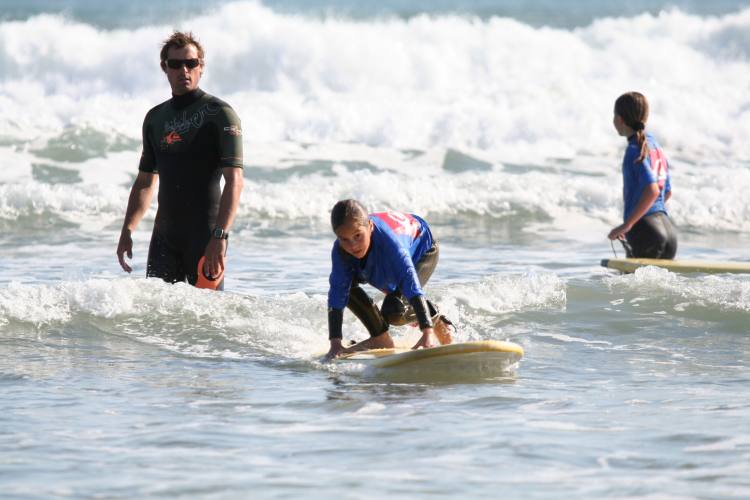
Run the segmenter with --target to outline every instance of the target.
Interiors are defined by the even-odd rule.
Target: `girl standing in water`
[[[628,144],[622,164],[624,209],[624,223],[611,230],[608,236],[610,240],[620,239],[625,248],[627,257],[641,258],[673,259],[677,249],[677,234],[664,204],[671,198],[671,182],[667,160],[661,148],[652,135],[644,131],[649,114],[649,107],[645,96],[637,92],[629,92],[620,96],[615,102],[613,123],[619,135],[627,138]]]

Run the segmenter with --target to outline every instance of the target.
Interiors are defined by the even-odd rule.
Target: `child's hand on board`
[[[437,345],[434,340],[433,331],[432,327],[422,330],[422,335],[418,342],[411,349],[425,348],[429,348],[434,347]]]

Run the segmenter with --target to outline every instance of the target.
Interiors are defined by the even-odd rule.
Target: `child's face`
[[[634,131],[627,126],[621,116],[614,112],[613,124],[619,135],[625,137],[629,137]]]
[[[356,258],[360,259],[364,257],[369,249],[371,241],[371,236],[373,228],[372,222],[368,221],[367,225],[362,225],[356,222],[351,221],[342,225],[335,231],[340,245],[345,251]]]

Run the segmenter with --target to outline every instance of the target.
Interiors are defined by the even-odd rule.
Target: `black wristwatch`
[[[228,240],[229,233],[222,228],[217,226],[212,230],[212,237],[216,239],[223,239]]]

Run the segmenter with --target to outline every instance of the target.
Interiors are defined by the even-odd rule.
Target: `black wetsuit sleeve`
[[[153,145],[151,139],[151,126],[149,118],[150,112],[144,120],[142,128],[142,133],[143,147],[139,165],[139,171],[151,173],[158,173]]]
[[[219,125],[219,145],[220,167],[228,167],[243,168],[243,163],[242,131],[240,119],[233,109],[227,105],[223,109],[223,118]]]
[[[413,309],[416,315],[419,325],[420,329],[432,328],[433,326],[428,310],[427,302],[423,295],[419,295],[412,298],[409,302]]]
[[[328,312],[329,339],[342,339],[343,335],[342,333],[343,319],[343,310],[330,308],[329,307]]]

